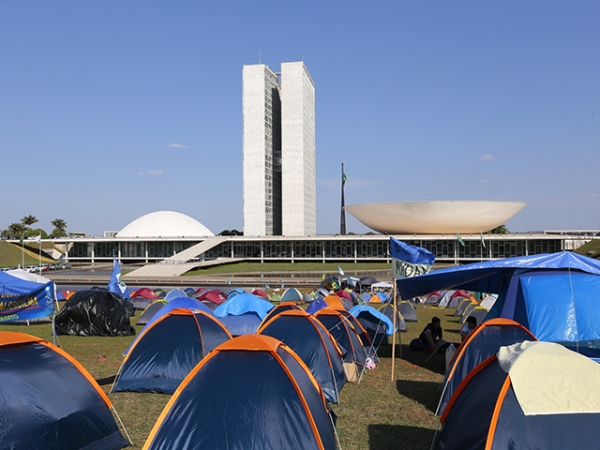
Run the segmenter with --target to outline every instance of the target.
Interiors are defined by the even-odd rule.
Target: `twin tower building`
[[[243,186],[244,208],[244,235],[249,236],[269,236],[273,235],[302,236],[316,235],[316,147],[315,124],[315,85],[303,62],[281,63],[281,73],[275,73],[263,64],[243,66]]]

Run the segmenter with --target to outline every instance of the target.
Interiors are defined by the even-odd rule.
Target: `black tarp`
[[[56,317],[55,322],[56,333],[62,335],[95,336],[124,336],[135,335],[135,330],[130,321],[130,317],[133,313],[133,308],[129,302],[109,292],[105,289],[91,289],[77,292],[69,301]]]

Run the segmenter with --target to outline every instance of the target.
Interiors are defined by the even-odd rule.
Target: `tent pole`
[[[130,444],[133,446],[133,443],[128,432],[123,423],[115,408],[111,404],[111,408],[114,414],[117,418]]]
[[[391,377],[391,381],[394,381],[395,361],[396,334],[397,326],[397,309],[396,294],[397,296],[396,287],[396,281],[397,280],[393,279],[393,311],[394,309],[393,326],[392,351],[392,358]]]

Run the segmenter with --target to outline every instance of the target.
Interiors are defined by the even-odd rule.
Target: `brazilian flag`
[[[465,244],[465,243],[460,234],[461,233],[457,233],[457,235],[456,235],[458,240],[462,247],[463,246],[464,248]]]
[[[347,176],[345,174],[343,168],[342,170],[342,186],[345,186],[345,183],[347,179]]]

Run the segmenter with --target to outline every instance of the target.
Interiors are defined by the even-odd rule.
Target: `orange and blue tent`
[[[433,450],[459,450],[472,449],[495,450],[532,449],[556,450],[597,448],[600,440],[600,394],[597,387],[600,382],[600,364],[557,343],[526,341],[521,343],[503,347],[472,370],[459,386],[447,406],[440,420],[442,425],[441,430],[434,439]]]
[[[339,345],[346,351],[343,357],[343,361],[347,363],[355,363],[362,366],[366,365],[366,360],[368,356],[367,349],[361,340],[359,336],[360,331],[357,332],[355,325],[339,311],[329,308],[325,308],[318,311],[314,316],[327,330],[336,340]],[[363,329],[364,333],[367,334]]]
[[[293,310],[303,311],[301,307],[296,304],[298,303],[291,301],[285,301],[287,302],[282,302],[269,311],[268,315],[264,319],[262,323],[265,323],[278,314],[286,311]]]
[[[188,445],[198,450],[228,449],[280,449],[333,450],[337,448],[334,424],[321,388],[302,359],[283,343],[269,336],[257,335],[245,335],[226,342],[215,349],[195,367],[173,395],[155,424],[143,448],[147,450],[184,448]]]
[[[438,416],[442,414],[448,402],[460,384],[477,365],[498,351],[500,347],[510,345],[529,340],[536,341],[535,335],[518,323],[509,319],[497,318],[483,323],[469,334],[457,349],[450,363],[445,376],[442,393],[437,411]]]
[[[2,365],[0,372],[0,394],[2,409],[0,424],[0,447],[8,449],[32,450],[37,449],[119,449],[129,445],[123,437],[111,413],[112,405],[109,399],[86,369],[70,355],[52,344],[34,336],[13,332],[0,332],[0,358]]]
[[[113,387],[112,392],[152,392],[172,394],[187,375],[210,351],[231,338],[230,334],[218,320],[205,312],[186,309],[173,309],[145,328],[126,355]]]
[[[341,357],[342,353],[335,340],[320,321],[304,311],[288,310],[281,313],[264,322],[257,332],[258,334],[270,336],[279,340],[292,349],[305,363],[321,387],[327,400],[333,403],[338,403],[339,399],[338,395],[344,385],[347,381]]]

